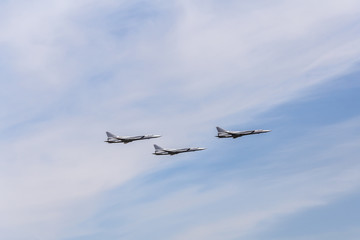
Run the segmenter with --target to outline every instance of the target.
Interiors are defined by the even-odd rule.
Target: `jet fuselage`
[[[161,137],[161,135],[151,135],[133,136],[116,136],[116,135],[109,133],[111,132],[106,132],[106,133],[108,137],[106,141],[104,142],[111,143],[124,143],[124,144],[135,141],[142,140],[150,139],[155,138]]]
[[[259,129],[255,130],[241,131],[228,131],[220,128],[216,128],[218,129],[218,135],[215,137],[222,138],[236,138],[248,135],[251,135],[265,133],[272,131],[270,130],[265,130]]]
[[[190,148],[174,149],[165,149],[160,147],[156,145],[154,145],[155,149],[154,155],[173,155],[181,153],[190,152],[205,150],[207,148],[202,148],[198,147],[194,148]]]

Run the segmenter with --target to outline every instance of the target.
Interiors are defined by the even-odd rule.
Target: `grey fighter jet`
[[[150,139],[155,138],[162,137],[159,135],[151,135],[133,136],[117,136],[109,132],[106,132],[107,136],[107,140],[104,142],[111,143],[124,143],[124,144],[135,141],[140,140]]]
[[[204,150],[207,148],[198,148],[200,147],[192,148],[174,149],[165,149],[155,144],[154,143],[155,150],[154,155],[173,155],[181,153],[197,151]]]
[[[246,135],[250,135],[264,133],[270,132],[272,130],[264,130],[260,129],[256,130],[238,131],[228,131],[219,127],[216,127],[217,131],[218,131],[218,135],[215,137],[222,138],[236,138],[241,137]]]

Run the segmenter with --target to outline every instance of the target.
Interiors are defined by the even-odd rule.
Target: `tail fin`
[[[109,132],[106,132],[108,138],[115,138],[118,137],[113,134]]]
[[[154,145],[155,151],[163,150],[163,148],[155,144]]]
[[[219,133],[221,132],[225,132],[227,131],[219,127],[216,127],[216,128]]]

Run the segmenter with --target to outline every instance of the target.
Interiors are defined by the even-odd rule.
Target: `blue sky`
[[[0,51],[1,101],[0,152],[0,188],[2,195],[0,202],[0,239],[52,239],[57,240],[104,239],[245,239],[249,240],[276,239],[358,239],[360,235],[358,211],[360,188],[359,182],[360,106],[359,85],[360,35],[360,3],[354,0],[336,1],[276,1],[271,4],[261,1],[145,1],[67,1],[0,1]],[[161,134],[163,138],[124,145],[108,145],[104,143],[106,130],[120,135]],[[215,138],[215,125],[233,130],[272,129],[271,133],[232,140]],[[152,155],[154,143],[171,148],[192,146],[207,147],[206,151],[168,157]]]

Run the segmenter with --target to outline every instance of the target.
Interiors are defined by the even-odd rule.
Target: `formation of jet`
[[[194,148],[190,148],[174,149],[165,149],[155,144],[154,143],[155,152],[152,154],[157,155],[173,155],[181,153],[190,152],[205,150],[207,148],[202,148],[198,147]]]
[[[106,132],[107,136],[107,140],[104,142],[111,143],[124,143],[124,144],[135,141],[155,138],[162,137],[159,135],[153,135],[131,136],[117,136],[109,132]],[[230,131],[223,129],[219,127],[216,127],[218,133],[216,137],[221,138],[236,138],[244,136],[249,135],[264,133],[270,132],[272,130],[264,130],[260,129],[256,130],[238,131]],[[154,143],[155,152],[152,154],[157,155],[173,155],[181,153],[191,152],[205,150],[206,148],[195,147],[195,148],[168,149],[163,148],[155,144]]]
[[[236,138],[241,137],[247,135],[259,134],[264,133],[270,132],[272,130],[264,130],[260,129],[256,130],[238,131],[228,131],[219,127],[216,127],[217,131],[218,131],[218,135],[215,137],[222,138]]]
[[[104,142],[111,143],[124,143],[124,144],[135,141],[142,140],[150,139],[155,138],[162,137],[159,135],[151,135],[133,136],[117,136],[109,132],[106,132],[107,136],[107,140]]]

